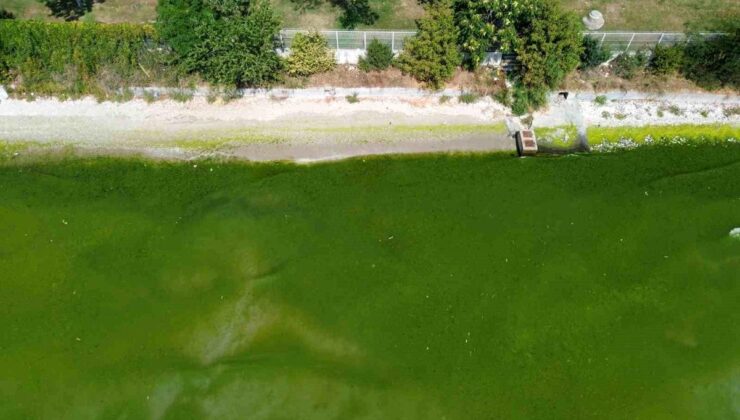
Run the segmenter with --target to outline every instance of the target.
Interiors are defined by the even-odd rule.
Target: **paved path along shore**
[[[163,100],[149,104],[139,99],[124,103],[98,103],[93,98],[74,101],[39,99],[33,102],[9,99],[0,101],[0,141],[39,144],[45,147],[74,147],[82,153],[105,154],[141,154],[162,158],[188,159],[203,156],[227,156],[250,160],[287,160],[305,162],[344,158],[353,156],[390,153],[512,151],[516,148],[504,121],[511,118],[508,109],[487,97],[472,104],[459,103],[456,97],[443,97],[450,92],[430,93],[416,90],[387,88],[383,89],[326,89],[280,90],[256,92],[226,104],[208,104],[204,97],[198,96],[186,103]],[[677,124],[682,123],[723,123],[738,124],[739,97],[691,93],[660,95],[625,92],[606,93],[607,101],[602,105],[596,104],[594,92],[575,92],[565,101],[554,96],[548,110],[534,114],[534,128],[561,126]],[[344,97],[351,92],[358,92],[359,103],[349,103]]]

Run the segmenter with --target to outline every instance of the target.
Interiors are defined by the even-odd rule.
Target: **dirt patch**
[[[686,92],[704,93],[708,92],[691,81],[679,76],[656,76],[644,71],[639,73],[633,78],[628,80],[617,76],[605,65],[592,70],[572,72],[564,81],[563,88],[572,91],[584,91],[591,90],[597,92],[602,92],[618,90],[625,91],[639,91],[651,93]],[[738,94],[731,89],[722,89],[711,92],[715,94],[733,96]]]
[[[311,76],[305,84],[309,87],[322,87],[326,86],[339,87],[371,87],[375,88],[392,87],[417,88],[419,85],[412,77],[404,75],[400,70],[393,68],[382,71],[369,72],[365,72],[353,67],[347,66],[338,66],[330,72]]]

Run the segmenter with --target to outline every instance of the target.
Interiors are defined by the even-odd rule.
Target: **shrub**
[[[634,53],[623,52],[612,61],[611,66],[614,73],[618,76],[628,80],[633,78],[644,68],[647,63],[647,56],[642,51]]]
[[[649,69],[653,74],[662,75],[669,75],[677,73],[680,70],[683,63],[684,53],[684,47],[681,45],[668,46],[656,45],[649,62]]]
[[[682,71],[685,76],[699,85],[707,89],[715,89],[727,86],[736,89],[740,89],[740,17],[737,13],[729,15],[722,20],[714,24],[712,29],[723,34],[709,38],[698,35],[693,35],[685,48],[685,58]]]
[[[481,97],[477,94],[472,92],[464,92],[459,95],[458,100],[461,103],[467,104],[471,104],[477,102],[480,98]]]
[[[667,108],[667,111],[676,116],[680,116],[683,115],[683,110],[679,107],[676,105],[672,105]]]
[[[81,23],[56,23],[21,20],[0,20],[0,77],[16,79],[18,94],[32,91],[44,95],[69,95],[94,94],[103,99],[114,96],[118,90],[125,87],[133,81],[150,79],[145,77],[140,63],[146,60],[156,62],[155,55],[160,54],[147,46],[157,39],[152,27],[145,25],[119,24],[110,25]]]
[[[731,107],[725,108],[723,109],[723,113],[727,118],[731,118],[731,117],[740,115],[740,106],[733,106]]]
[[[512,97],[510,89],[504,87],[493,94],[492,97],[495,101],[507,107],[511,107],[512,103]]]
[[[580,68],[585,70],[593,68],[607,61],[612,56],[609,50],[602,47],[599,41],[589,36],[584,36],[582,41],[583,49],[580,58]]]
[[[287,71],[290,76],[309,76],[313,74],[329,71],[334,68],[336,64],[334,54],[328,47],[326,41],[320,33],[316,32],[312,32],[307,34],[300,33],[295,36],[292,43],[290,56],[286,59],[287,65]]]
[[[345,98],[348,103],[352,104],[360,102],[359,98],[357,93],[353,93],[352,95],[347,95]]]
[[[15,17],[13,13],[4,9],[0,9],[0,20],[3,19],[14,19]]]
[[[177,89],[173,91],[169,95],[171,99],[177,102],[184,103],[189,101],[193,99],[193,92],[189,90],[181,89]]]
[[[412,76],[433,89],[439,89],[453,75],[455,70],[461,63],[461,57],[457,49],[457,31],[455,27],[452,11],[448,3],[441,1],[434,4],[426,6],[426,15],[416,22],[418,30],[415,36],[406,40],[403,52],[399,55],[399,66],[403,72]]]
[[[218,85],[243,86],[266,86],[278,80],[282,63],[274,48],[274,40],[278,33],[280,24],[267,1],[263,0],[248,3],[248,7],[240,0],[232,0],[219,3],[210,2],[206,4],[217,4],[194,29],[197,41],[184,58],[183,64],[187,71],[200,73],[207,81]]]
[[[143,98],[146,103],[150,104],[154,102],[158,99],[158,94],[149,90],[144,90],[143,94]]]
[[[596,97],[594,101],[597,105],[602,106],[604,106],[607,102],[607,97],[604,95],[600,95]]]
[[[444,104],[449,102],[451,98],[451,96],[447,95],[443,95],[439,97],[439,102],[440,104]]]
[[[365,56],[360,58],[359,61],[358,67],[365,72],[385,70],[391,66],[393,62],[394,54],[390,47],[374,38],[367,47],[367,51]]]
[[[515,115],[524,115],[532,110],[537,109],[544,105],[547,101],[547,89],[542,88],[540,89],[529,88],[519,83],[514,90],[512,102],[512,113]]]

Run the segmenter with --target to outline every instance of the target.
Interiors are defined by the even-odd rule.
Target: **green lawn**
[[[596,8],[604,14],[606,22],[605,30],[676,31],[683,31],[685,22],[726,14],[732,7],[737,11],[740,5],[734,0],[557,0],[566,8],[584,16],[589,10]],[[338,9],[326,2],[320,3],[318,7],[309,10],[297,8],[295,4],[305,4],[294,0],[272,0],[279,14],[283,17],[284,27],[293,28],[337,28]],[[156,0],[107,0],[95,5],[90,19],[105,22],[145,22],[155,19]],[[379,12],[380,18],[373,27],[385,29],[415,29],[414,20],[422,14],[422,9],[415,0],[370,0],[372,7]],[[2,6],[24,18],[48,18],[48,11],[39,0],[4,0]]]
[[[8,158],[0,167],[0,418],[72,418],[427,419],[575,419],[580,418],[713,419],[738,417],[737,392],[740,382],[740,242],[727,234],[740,223],[740,144],[682,147],[647,147],[628,152],[522,160],[503,155],[368,158],[310,166],[196,162],[174,164],[112,159],[52,161],[22,164]]]

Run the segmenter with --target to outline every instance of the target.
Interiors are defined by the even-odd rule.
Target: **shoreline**
[[[201,96],[184,103],[164,100],[149,104],[139,99],[122,103],[98,102],[91,98],[72,101],[42,98],[32,102],[10,99],[0,101],[0,139],[5,143],[18,146],[29,144],[45,149],[73,149],[84,155],[144,155],[152,158],[186,160],[212,156],[254,161],[290,161],[303,163],[382,154],[516,151],[512,133],[523,125],[521,119],[511,115],[507,108],[487,96],[469,105],[461,102],[444,91],[433,93],[403,88],[331,89],[296,89],[288,95],[279,91],[257,92],[225,104],[210,104]],[[544,132],[561,127],[569,127],[586,132],[589,127],[625,127],[722,124],[740,128],[740,96],[699,93],[673,93],[661,95],[636,92],[613,92],[604,94],[603,100],[595,101],[598,94],[591,92],[571,92],[567,100],[552,94],[548,109],[533,114],[533,128]],[[359,102],[351,103],[342,95],[357,91]]]

